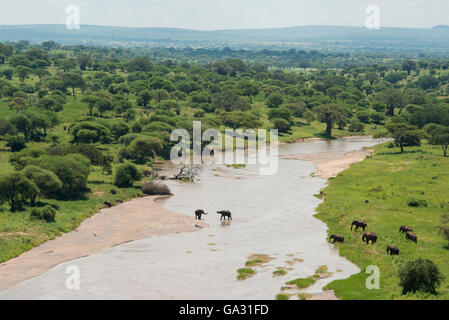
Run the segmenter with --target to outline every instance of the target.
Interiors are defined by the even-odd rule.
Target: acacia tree
[[[387,89],[382,93],[380,97],[382,101],[386,104],[387,108],[387,114],[390,116],[394,116],[396,107],[397,108],[402,108],[407,104],[407,100],[405,95],[400,91],[396,89]]]
[[[404,146],[416,145],[420,145],[420,139],[424,136],[423,132],[416,127],[409,125],[405,123],[391,123],[386,126],[388,131],[382,135],[393,138],[396,144],[396,145],[400,147],[402,154],[404,151]]]
[[[253,104],[253,102],[252,97],[257,95],[259,92],[259,88],[256,84],[251,82],[247,80],[242,80],[238,85],[238,89],[241,91],[242,95],[248,96],[249,99],[251,104]]]
[[[92,116],[93,114],[93,110],[97,103],[100,99],[99,97],[92,95],[86,95],[88,96],[84,96],[81,100],[82,102],[87,104],[88,106],[89,111],[89,115]]]
[[[447,152],[449,145],[449,127],[445,127],[441,128],[437,128],[432,135],[431,140],[432,143],[439,145],[442,147],[444,157],[447,157]]]
[[[405,60],[402,65],[402,70],[407,71],[407,74],[410,75],[411,71],[417,69],[417,65],[415,61],[411,60]]]
[[[79,88],[83,89],[84,88],[86,84],[82,76],[82,74],[75,72],[67,72],[63,74],[63,82],[67,87],[71,87],[73,95],[75,96],[75,88]]]
[[[319,121],[326,124],[326,128],[324,134],[327,138],[332,136],[332,129],[334,124],[338,122],[346,122],[347,117],[342,107],[336,104],[326,104],[328,105],[323,105],[315,107],[314,110],[318,117]]]
[[[22,173],[18,172],[14,172],[0,177],[0,201],[6,201],[9,203],[11,212],[14,212],[19,209],[21,209],[26,200],[30,200],[31,204],[33,205],[37,196],[39,191],[35,183],[25,177]]]

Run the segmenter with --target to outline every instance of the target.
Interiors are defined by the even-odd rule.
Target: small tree
[[[315,116],[313,112],[310,110],[308,109],[304,112],[303,117],[308,123],[314,122],[313,121],[315,120]]]
[[[441,146],[443,151],[444,157],[447,157],[447,152],[449,144],[449,133],[441,133],[443,134],[439,134],[435,137],[434,138],[435,143]]]
[[[86,96],[85,96],[80,100],[84,103],[88,105],[89,113],[89,115],[93,116],[93,110],[97,103],[100,99],[99,97],[92,95],[88,95]]]
[[[348,128],[350,132],[362,132],[364,130],[364,126],[363,123],[362,123],[356,119],[352,119],[349,124],[349,128]]]
[[[35,166],[28,166],[22,171],[27,178],[32,181],[36,184],[43,196],[49,197],[54,196],[62,187],[62,183],[56,174],[48,170]]]
[[[6,142],[6,147],[9,147],[11,150],[11,152],[16,152],[20,151],[25,148],[26,148],[26,139],[21,136],[14,135],[10,135],[6,137],[7,144]]]
[[[25,177],[22,173],[18,172],[14,172],[0,177],[0,200],[6,201],[9,203],[11,212],[14,212],[22,207],[27,199],[33,205],[39,191],[36,185],[31,181]]]
[[[253,104],[253,102],[252,97],[255,96],[259,93],[259,89],[258,85],[254,83],[247,80],[242,80],[238,85],[238,89],[240,90],[242,95],[248,96],[249,99],[251,104]]]
[[[409,125],[405,123],[391,123],[386,126],[388,131],[387,135],[391,137],[395,140],[396,145],[400,147],[401,153],[404,152],[404,146],[420,145],[420,140],[423,136],[423,132],[417,129],[417,127]]]
[[[432,128],[431,125],[427,125],[425,128],[430,136],[431,134],[430,140],[432,144],[440,145],[443,151],[444,158],[445,157],[447,157],[447,152],[449,145],[449,127],[445,127],[437,125],[434,124]]]
[[[162,141],[158,138],[152,137],[139,137],[132,141],[129,146],[125,148],[120,151],[120,155],[127,159],[131,159],[136,161],[136,163],[143,164],[153,157],[159,152],[163,149],[163,145]]]
[[[271,108],[278,108],[283,102],[283,98],[281,94],[277,93],[273,93],[268,97],[267,101],[267,105]]]
[[[443,280],[443,276],[435,263],[427,259],[418,258],[418,259],[407,262],[399,271],[400,285],[403,289],[403,294],[410,292],[414,293],[418,291],[423,292],[435,294],[436,290]]]
[[[139,180],[143,177],[141,173],[135,165],[130,163],[124,163],[126,164],[119,165],[116,170],[114,180],[114,184],[118,187],[130,187],[132,186],[134,182]]]
[[[289,132],[291,128],[291,123],[286,120],[282,118],[276,118],[272,120],[272,121],[274,125],[274,128],[279,130],[279,132],[285,133]]]

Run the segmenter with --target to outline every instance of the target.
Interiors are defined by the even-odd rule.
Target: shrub
[[[123,158],[135,160],[136,163],[143,164],[147,162],[152,158],[156,156],[158,152],[160,152],[163,148],[163,143],[161,139],[154,137],[141,137],[134,139],[128,147],[121,149],[119,153]]]
[[[139,181],[142,177],[141,173],[135,165],[130,163],[126,163],[117,167],[115,174],[114,180],[114,184],[118,187],[131,187],[135,181]]]
[[[422,200],[411,198],[412,199],[408,199],[407,203],[409,207],[427,207],[428,205],[426,200]]]
[[[30,165],[23,169],[23,172],[25,176],[36,184],[42,194],[43,195],[49,197],[55,195],[62,187],[62,183],[56,174],[48,170],[35,166]]]
[[[51,206],[46,206],[42,208],[35,208],[32,210],[30,215],[31,219],[43,220],[50,223],[51,222],[55,222],[55,218],[56,212]]]
[[[364,130],[364,126],[363,123],[362,123],[356,119],[352,119],[349,124],[349,126],[348,128],[350,132],[362,132]]]
[[[407,262],[399,271],[400,285],[403,289],[403,294],[407,294],[409,291],[414,293],[418,291],[428,293],[434,294],[436,290],[443,280],[443,276],[439,270],[436,264],[430,260],[420,258]]]
[[[165,184],[159,183],[152,181],[146,181],[142,183],[142,192],[147,195],[170,195],[172,194],[169,188]]]
[[[66,199],[73,199],[80,196],[87,188],[87,181],[90,170],[90,160],[79,154],[69,154],[71,155],[59,156],[45,156],[40,159],[39,166],[56,174],[62,183],[62,187],[57,194],[59,198]]]
[[[25,148],[26,148],[26,141],[24,137],[13,135],[9,135],[11,136],[8,136],[6,140],[7,140],[6,146],[10,148],[11,150],[11,152],[16,152],[20,151]]]
[[[274,127],[274,128],[279,130],[279,132],[281,132],[285,133],[290,131],[291,127],[291,125],[287,120],[279,118],[276,118],[272,120]]]

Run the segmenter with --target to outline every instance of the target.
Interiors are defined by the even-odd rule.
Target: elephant
[[[391,246],[387,246],[387,251],[386,249],[387,254],[394,255],[399,255],[400,251],[398,247],[390,245]]]
[[[221,211],[217,211],[218,214],[221,214],[220,220],[222,220],[224,217],[225,221],[227,216],[228,220],[232,220],[231,212],[227,210],[223,210]]]
[[[367,243],[365,244],[369,244],[369,241],[371,241],[373,245],[376,242],[378,237],[377,237],[376,233],[369,232],[365,232],[362,237],[362,241],[365,242]]]
[[[201,220],[202,219],[202,215],[207,215],[207,214],[204,210],[200,209],[196,209],[198,210],[195,210],[195,219]]]
[[[400,227],[399,232],[404,233],[409,232],[413,232],[413,228],[409,226],[404,225]]]
[[[409,232],[406,233],[406,239],[409,240],[413,241],[413,242],[417,243],[417,236],[413,233],[409,231]]]
[[[112,207],[112,203],[111,203],[107,201],[105,201],[104,204],[106,206],[109,208]]]
[[[355,226],[355,230],[353,231],[357,231],[358,228],[362,228],[364,232],[367,226],[367,223],[361,221],[355,220],[354,220],[351,225],[351,230],[352,232],[352,227]]]
[[[333,241],[332,243],[338,242],[342,242],[340,243],[344,242],[344,236],[341,236],[333,234],[329,237],[329,241],[330,243],[332,239]]]

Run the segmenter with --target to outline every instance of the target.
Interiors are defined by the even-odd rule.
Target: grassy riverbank
[[[397,148],[389,148],[387,143],[376,147],[373,155],[364,161],[354,165],[331,180],[329,185],[323,192],[325,201],[319,207],[317,217],[328,224],[329,233],[345,235],[345,243],[337,244],[341,255],[358,265],[363,271],[347,279],[335,281],[328,285],[326,289],[333,289],[341,299],[401,299],[408,298],[449,299],[449,264],[447,263],[449,255],[448,242],[439,231],[439,227],[447,222],[449,214],[449,200],[447,196],[449,188],[449,158],[444,158],[439,147],[424,144],[423,146],[407,148],[404,154],[399,153]],[[399,285],[398,270],[403,263],[419,257],[427,258],[436,263],[445,276],[445,280],[438,291],[438,295],[432,296],[413,295],[403,296]],[[368,224],[368,231],[376,232],[379,238],[375,246],[362,244],[362,231],[350,232],[350,222],[355,219],[365,220]],[[369,275],[364,272],[369,265],[377,265],[380,270],[380,290],[368,290],[364,284]],[[404,234],[398,232],[401,225],[411,225],[418,236],[418,244],[406,240]],[[386,247],[391,244],[398,246],[402,253],[398,256],[387,256]],[[415,207],[410,205],[413,200],[425,201],[426,205]]]

